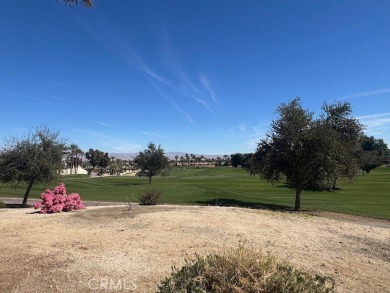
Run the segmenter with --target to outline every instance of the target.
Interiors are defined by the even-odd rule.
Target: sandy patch
[[[28,213],[30,209],[0,210],[1,255],[0,262],[0,292],[154,292],[159,281],[171,272],[171,267],[182,265],[185,258],[238,246],[242,242],[249,246],[261,247],[263,252],[275,255],[281,259],[287,259],[297,266],[335,279],[337,292],[390,292],[390,223],[381,221],[377,226],[372,222],[356,223],[342,219],[331,219],[301,214],[225,207],[169,206],[142,207],[138,206],[128,213],[125,207],[92,207],[80,212],[45,215]],[[113,282],[110,290],[105,283]]]

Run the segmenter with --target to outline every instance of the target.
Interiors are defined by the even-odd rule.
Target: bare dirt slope
[[[241,243],[261,249],[265,253],[270,253],[282,259],[287,259],[297,266],[335,279],[337,292],[390,292],[390,222],[381,221],[375,226],[375,220],[352,222],[341,218],[332,219],[304,214],[243,209],[239,208],[166,206],[144,207],[137,206],[129,213],[125,207],[90,207],[83,211],[48,215],[32,214],[30,209],[11,209],[0,210],[0,292],[154,292],[159,281],[170,273],[172,266],[181,266],[186,258],[192,258],[196,253],[201,255],[237,246]]]

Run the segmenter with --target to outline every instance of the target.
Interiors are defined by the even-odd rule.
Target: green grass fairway
[[[242,169],[232,168],[202,168],[198,169],[190,167],[182,168],[174,168],[170,177],[154,177],[151,185],[157,186],[163,190],[162,203],[213,205],[231,205],[272,209],[291,209],[294,205],[294,190],[287,188],[282,184],[275,186],[262,181],[257,177],[251,176]],[[306,191],[302,194],[302,209],[311,210],[321,210],[360,215],[381,218],[390,219],[390,167],[382,167],[373,171],[369,175],[361,176],[353,183],[339,182],[339,190],[330,192]],[[137,202],[138,193],[149,185],[147,178],[117,176],[100,178],[91,178],[82,175],[78,176],[66,177],[59,181],[66,183],[68,192],[78,192],[83,200],[125,201],[126,195]],[[26,187],[15,189],[2,187],[0,191],[0,196],[11,196],[22,197]],[[31,197],[36,198],[45,190],[43,185],[33,187]],[[54,183],[48,187],[53,189]]]

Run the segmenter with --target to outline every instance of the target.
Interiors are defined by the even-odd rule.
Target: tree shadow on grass
[[[114,186],[132,186],[141,185],[145,185],[145,183],[141,182],[132,182],[124,183],[120,182],[118,183],[113,183],[109,185]]]
[[[216,198],[212,199],[203,201],[196,201],[197,204],[206,205],[220,206],[225,207],[240,207],[254,209],[263,209],[275,211],[293,211],[293,208],[289,206],[275,204],[259,203],[247,202],[234,199],[224,198]]]
[[[21,208],[31,208],[34,206],[29,204],[22,205],[24,204],[6,204],[6,208],[16,209]]]
[[[307,187],[304,189],[304,193],[305,191],[316,192],[333,192],[341,190],[341,188],[337,187],[330,189],[326,189],[318,187],[312,186],[314,187]],[[295,192],[295,187],[289,184],[285,183],[284,184],[280,184],[275,187],[279,188],[283,188],[287,189],[292,190]]]

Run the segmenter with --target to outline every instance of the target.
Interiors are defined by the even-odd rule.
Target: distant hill
[[[117,159],[127,160],[135,158],[138,154],[138,152],[136,153],[109,153],[109,157],[114,157]],[[172,160],[175,159],[176,154],[180,159],[181,156],[185,157],[185,154],[189,154],[191,153],[179,152],[166,152],[165,155],[169,157],[168,158]],[[212,158],[223,157],[223,155],[210,155],[200,154],[196,154],[194,155],[199,156],[203,155],[206,158]]]

